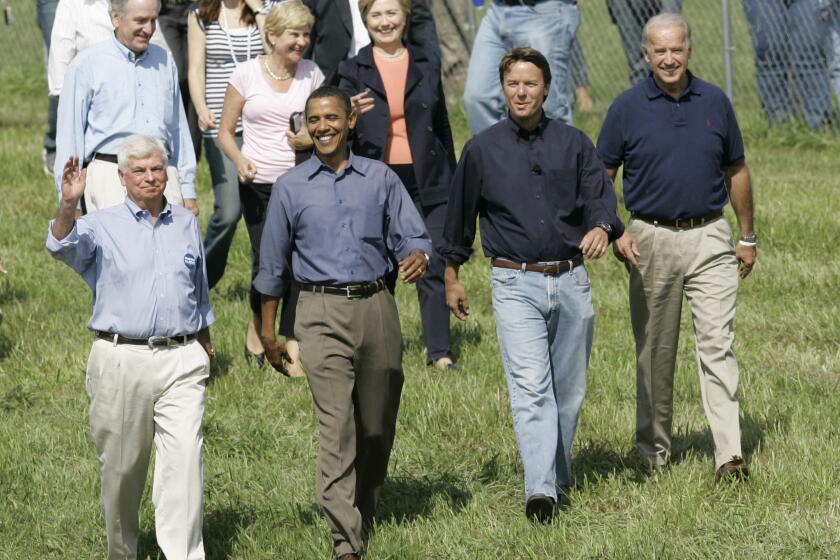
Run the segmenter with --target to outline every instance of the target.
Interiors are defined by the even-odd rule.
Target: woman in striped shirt
[[[199,126],[203,134],[204,148],[212,179],[215,202],[213,214],[208,224],[205,239],[206,263],[208,282],[211,288],[221,279],[241,212],[236,165],[222,152],[218,139],[218,126],[221,121],[222,108],[228,81],[237,66],[264,53],[262,26],[266,17],[260,13],[264,6],[263,0],[200,0],[193,6],[188,23],[188,36],[189,56],[188,77],[191,97],[198,115]],[[262,355],[262,347],[252,321],[250,321],[246,338],[246,358]],[[242,144],[242,123],[237,121],[235,139],[240,148]]]

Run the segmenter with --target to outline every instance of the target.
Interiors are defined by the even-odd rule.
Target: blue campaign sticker
[[[191,270],[195,267],[197,260],[196,262],[196,257],[190,253],[186,253],[184,256],[184,262],[186,267]]]

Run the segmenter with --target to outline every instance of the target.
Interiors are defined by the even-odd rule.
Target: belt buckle
[[[164,346],[167,347],[171,345],[171,338],[164,336],[153,336],[148,338],[147,343],[150,349],[154,349],[156,347],[160,347]]]
[[[347,285],[349,286],[345,286],[345,291],[347,299],[351,300],[360,299],[364,296],[361,294],[355,294],[351,293],[351,288],[358,287],[360,286],[353,286]]]
[[[543,263],[543,274],[546,276],[552,276],[558,274],[558,263]]]

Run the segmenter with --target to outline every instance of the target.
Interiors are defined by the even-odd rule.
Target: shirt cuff
[[[281,298],[285,295],[286,289],[283,279],[274,277],[262,271],[260,271],[253,283],[253,287],[261,294],[273,297]]]
[[[195,185],[192,183],[181,183],[180,186],[182,197],[184,199],[197,199]]]
[[[48,228],[48,234],[46,244],[47,250],[53,253],[58,252],[65,248],[77,245],[79,241],[79,237],[75,222],[70,232],[61,240],[56,239],[52,231],[55,220],[54,219],[50,221]]]
[[[199,331],[209,327],[216,321],[215,315],[210,304],[204,304],[200,306],[198,311],[201,318],[201,322],[202,326]]]
[[[442,257],[445,262],[450,262],[457,265],[461,265],[469,260],[474,250],[470,247],[438,246],[437,249],[438,254]]]
[[[414,239],[412,240],[407,240],[405,246],[401,252],[396,255],[398,261],[401,261],[407,257],[413,250],[418,250],[431,257],[432,253],[432,246],[430,242],[422,239]]]

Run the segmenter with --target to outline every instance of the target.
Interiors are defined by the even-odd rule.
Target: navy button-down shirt
[[[616,199],[612,185],[603,166],[596,156],[594,146],[582,131],[545,117],[534,131],[523,130],[512,118],[505,119],[472,138],[464,148],[454,176],[444,234],[444,246],[438,248],[440,254],[449,261],[460,265],[470,258],[476,231],[476,215],[479,219],[482,246],[485,256],[529,263],[568,260],[580,254],[579,245],[584,235],[600,222],[608,223],[614,228],[610,238],[615,239],[623,233],[623,226],[616,214]]]
[[[338,175],[315,156],[279,177],[273,188],[267,211],[260,252],[260,271],[253,285],[260,293],[281,298],[287,288],[290,263],[296,280],[300,283],[341,286],[373,282],[391,270],[390,254],[402,261],[414,249],[431,254],[431,242],[422,219],[406,190],[395,173],[383,163],[351,154],[348,163]]]
[[[745,160],[743,141],[731,103],[719,88],[690,74],[688,87],[677,101],[657,88],[652,73],[647,79],[621,94],[610,107],[598,139],[597,152],[606,167],[618,169],[623,163],[623,183],[625,206],[632,212],[664,219],[704,216],[723,207],[728,200],[725,184],[725,167],[743,164]]]
[[[179,206],[167,204],[157,220],[152,222],[149,212],[141,209],[128,196],[123,204],[99,210],[77,219],[73,230],[62,241],[53,237],[51,221],[46,243],[49,252],[81,275],[93,292],[93,312],[87,327],[92,330],[116,333],[127,337],[140,338],[193,334],[209,326],[215,319],[210,305],[206,278],[203,245],[197,220],[189,211]]]

